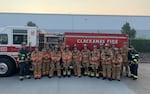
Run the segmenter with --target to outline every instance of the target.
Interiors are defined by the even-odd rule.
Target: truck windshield
[[[8,35],[6,34],[0,34],[0,44],[8,44]]]
[[[26,42],[27,44],[27,30],[20,30],[16,29],[18,30],[14,29],[13,32],[13,44],[21,44],[22,42]]]

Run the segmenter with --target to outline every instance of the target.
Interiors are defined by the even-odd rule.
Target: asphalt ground
[[[1,77],[0,80],[0,94],[150,94],[150,64],[142,63],[143,64],[139,64],[139,79],[135,81],[134,82],[131,78],[123,77],[122,77],[120,82],[118,81],[114,81],[102,80],[102,78],[98,79],[97,78],[81,77],[82,78],[75,77],[73,76],[69,78],[68,77],[62,78],[64,77],[60,78],[54,77],[50,79],[47,77],[43,77],[42,79],[38,79],[36,80],[32,78],[30,79],[26,79],[22,81],[19,80],[17,75],[9,77]]]

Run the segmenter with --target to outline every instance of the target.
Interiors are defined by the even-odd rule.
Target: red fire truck
[[[92,50],[92,46],[96,44],[99,48],[99,44],[102,43],[116,44],[117,47],[122,47],[122,42],[128,42],[128,36],[124,34],[113,34],[95,33],[84,33],[70,32],[66,32],[63,34],[57,34],[46,32],[35,27],[19,26],[8,26],[10,27],[1,28],[0,31],[0,76],[9,76],[13,74],[16,70],[18,67],[17,59],[18,57],[18,50],[20,49],[21,45],[20,45],[23,41],[27,43],[27,46],[31,52],[33,50],[35,46],[39,46],[40,50],[41,49],[43,48],[45,43],[50,45],[51,46],[57,45],[61,42],[60,41],[65,43],[65,45],[70,45],[71,50],[73,46],[75,44],[77,44],[78,48],[81,50],[83,46],[83,44],[87,44],[89,49]]]

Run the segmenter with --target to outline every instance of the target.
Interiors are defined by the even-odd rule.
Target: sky
[[[5,12],[10,13],[36,13],[53,14],[89,14],[108,15],[139,15],[150,16],[150,0],[0,0],[0,12],[3,13]]]

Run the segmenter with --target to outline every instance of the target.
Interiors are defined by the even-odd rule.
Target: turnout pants
[[[91,70],[92,68],[91,72],[91,76],[94,76],[99,77],[99,72],[98,71],[99,65],[98,61],[97,63],[92,63],[91,66]]]
[[[34,65],[33,63],[33,67],[34,71],[33,70],[34,74],[34,78],[41,78],[41,70],[42,66],[41,65],[43,64],[39,63],[35,63]]]
[[[84,70],[84,75],[89,75],[89,62],[82,62],[82,63]]]
[[[113,67],[112,70],[112,77],[113,79],[117,79],[120,80],[120,77],[121,67]]]
[[[81,63],[74,62],[74,67],[73,65],[74,71],[74,75],[77,76],[81,76]]]
[[[29,76],[30,75],[29,68],[29,64],[25,62],[21,62],[20,64],[19,62],[20,71],[19,75],[23,77],[24,76]]]
[[[61,67],[60,62],[56,62],[52,61],[50,64],[50,68],[49,75],[51,78],[53,76],[55,69],[57,72],[57,76],[59,76],[60,78],[61,74]]]
[[[129,72],[129,66],[128,61],[125,61],[122,63],[121,74],[125,73],[124,72],[124,68],[125,68],[125,72],[127,76]]]
[[[42,65],[42,75],[48,75],[49,73],[50,63],[48,62],[43,62]]]
[[[131,76],[136,79],[138,78],[138,64],[131,64],[130,66]]]
[[[112,65],[110,64],[102,64],[103,77],[111,78],[111,73]]]
[[[70,76],[71,75],[70,64],[71,66],[70,62],[63,62],[63,75],[66,76],[66,75]]]

